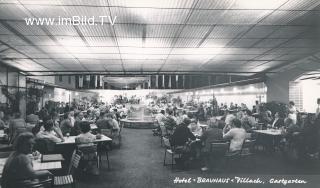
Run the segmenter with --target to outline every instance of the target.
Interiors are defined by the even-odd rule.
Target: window
[[[71,84],[71,76],[68,76],[68,83]]]
[[[62,75],[59,75],[59,82],[62,82]]]

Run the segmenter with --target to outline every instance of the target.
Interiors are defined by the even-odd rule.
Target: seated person
[[[36,134],[36,137],[42,139],[47,139],[51,141],[57,143],[57,142],[61,142],[64,141],[60,138],[58,138],[53,128],[54,124],[52,120],[46,120],[48,121],[44,122],[44,130],[39,132],[39,133]]]
[[[94,174],[99,174],[96,163],[97,155],[97,149],[94,145],[93,142],[96,138],[96,136],[90,133],[90,124],[88,121],[84,121],[80,123],[81,134],[80,134],[75,138],[75,142],[79,144],[78,147],[78,148],[83,154],[84,165],[83,170],[89,173]]]
[[[242,127],[248,132],[249,130],[250,132],[253,126],[254,128],[257,124],[257,122],[256,122],[254,117],[252,116],[251,115],[251,111],[247,109],[245,109],[244,111],[243,109],[243,114],[241,119]]]
[[[92,134],[91,135],[90,129],[91,131],[90,124],[88,121],[82,121],[79,126],[80,126],[81,132],[82,133],[78,135],[75,140],[76,143],[84,143],[84,144],[88,143],[92,143],[96,138],[96,136]]]
[[[161,110],[160,113],[158,113],[155,117],[155,118],[157,121],[159,125],[164,125],[165,123],[166,118],[165,115],[165,110]]]
[[[272,123],[271,127],[274,128],[279,128],[284,126],[284,122],[283,115],[280,114],[282,113],[276,112],[275,115],[275,117]]]
[[[103,129],[111,130],[110,131],[110,132],[106,134],[107,133],[103,133],[104,134],[109,137],[112,137],[112,131],[114,127],[113,114],[111,113],[106,113],[102,112],[103,116],[100,118],[99,119],[96,123],[96,124],[98,128],[99,133],[102,133],[102,128]]]
[[[68,133],[70,136],[71,131],[73,126],[71,121],[72,117],[71,119],[71,114],[69,113],[65,113],[64,116],[64,118],[60,124],[60,127],[63,135],[67,135]]]
[[[241,150],[243,144],[245,139],[246,139],[246,131],[241,126],[241,121],[238,119],[233,119],[231,122],[231,129],[228,131],[226,133],[224,129],[223,139],[230,139],[230,143],[229,152],[236,152]]]
[[[188,126],[188,127],[192,133],[196,136],[201,136],[202,134],[202,128],[197,124],[196,119],[191,119],[191,122]]]
[[[34,136],[30,132],[26,132],[20,134],[17,138],[14,143],[14,151],[10,155],[5,164],[3,170],[1,182],[1,187],[6,188],[13,188],[17,187],[15,183],[27,180],[31,182],[37,182],[38,179],[47,177],[52,174],[48,171],[35,171],[33,168],[32,158],[29,156],[32,152],[34,143]]]
[[[196,155],[195,151],[196,152],[195,148],[193,147],[191,143],[189,145],[188,141],[191,140],[195,140],[196,138],[193,134],[188,127],[188,126],[190,123],[191,122],[189,118],[188,118],[184,120],[184,121],[181,125],[176,128],[172,135],[170,143],[176,151],[182,153],[182,155],[180,159],[176,159],[177,166],[178,165],[180,168],[184,168],[184,164],[190,156],[194,156]]]
[[[285,125],[283,132],[283,134],[284,134],[286,138],[290,138],[295,134],[293,133],[299,132],[301,131],[300,127],[298,125],[294,124],[294,120],[290,118],[286,118],[284,121],[284,125]]]
[[[218,141],[223,140],[223,133],[222,129],[219,129],[218,126],[218,122],[211,122],[213,123],[209,124],[209,128],[206,130],[204,132],[200,138],[201,141],[205,144],[203,150],[202,149],[204,160],[204,164],[205,166],[200,170],[204,171],[208,170],[208,166],[210,162],[210,158],[209,154],[211,147],[211,143],[214,142]]]
[[[188,127],[188,126],[191,122],[191,120],[189,119],[184,119],[183,123],[178,127],[175,130],[172,136],[171,143],[172,146],[184,146],[189,139],[193,140],[197,139],[196,138],[193,134]]]

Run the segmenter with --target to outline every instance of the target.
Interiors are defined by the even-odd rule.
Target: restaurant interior
[[[0,179],[2,188],[69,187],[121,187],[125,188],[202,187],[213,187],[213,180],[204,178],[231,178],[227,185],[215,182],[215,186],[230,187],[245,186],[256,178],[255,186],[269,185],[275,187],[280,186],[319,187],[320,150],[320,0],[110,0],[0,0]],[[286,177],[286,180],[274,180],[275,177]],[[239,181],[235,176],[245,178]]]

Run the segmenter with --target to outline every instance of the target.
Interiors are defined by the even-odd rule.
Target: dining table
[[[271,149],[274,151],[276,151],[276,148],[279,143],[280,140],[283,134],[282,135],[282,130],[278,129],[275,129],[271,128],[273,129],[259,130],[253,130],[252,132],[257,134],[258,138],[256,139],[259,139],[267,145],[264,146],[270,146],[271,143]]]
[[[64,142],[57,142],[56,145],[69,145],[76,144],[76,142],[75,141],[77,136],[65,136],[64,138]],[[112,141],[112,139],[106,136],[101,134],[101,138],[97,138],[92,142],[95,143],[108,142]]]

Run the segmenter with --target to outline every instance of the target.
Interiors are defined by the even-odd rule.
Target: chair
[[[241,157],[245,157],[248,156],[253,155],[253,152],[256,140],[250,140],[246,139],[246,141],[245,139],[241,149],[240,155]]]
[[[163,138],[167,137],[168,136],[167,131],[164,125],[160,125],[160,130],[161,130],[159,135],[160,139],[160,143],[162,147],[163,145]]]
[[[14,183],[14,187],[25,188],[49,188],[53,187],[52,184],[53,186],[53,181],[52,177],[49,177],[48,179],[37,181],[26,180],[17,182]]]
[[[89,143],[90,144],[81,144],[77,145],[77,149],[81,155],[81,158],[84,160],[89,162],[92,161],[97,163],[97,166],[99,169],[100,165],[100,159],[99,159],[97,146],[98,145]]]
[[[74,188],[76,187],[76,183],[74,177],[74,170],[77,169],[80,161],[81,157],[80,155],[76,154],[76,151],[74,151],[71,158],[70,164],[68,170],[67,175],[61,176],[54,176],[54,186],[59,186],[70,185]]]
[[[164,160],[163,164],[164,166],[169,165],[171,165],[172,170],[175,163],[174,162],[174,156],[176,155],[180,156],[178,157],[181,158],[182,153],[175,152],[174,148],[172,147],[171,146],[168,138],[164,137],[163,136],[163,141],[165,148]],[[171,163],[169,164],[166,163],[167,154],[171,155]]]
[[[54,152],[55,148],[55,143],[52,141],[48,139],[44,138],[39,138],[35,139],[35,142],[34,149],[39,151],[40,153],[45,154],[50,154]]]
[[[102,161],[102,154],[105,152],[107,159],[108,169],[110,169],[109,155],[108,154],[109,149],[109,145],[108,145],[105,143],[100,143],[98,146],[98,153],[100,164]],[[101,134],[102,134],[111,138],[113,137],[109,135],[112,135],[112,130],[110,129],[101,129]],[[112,145],[111,146],[112,148]]]

